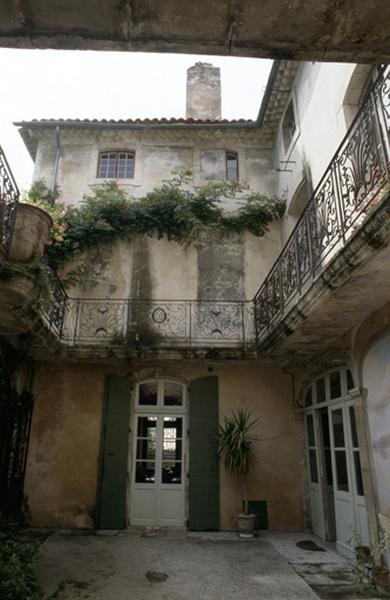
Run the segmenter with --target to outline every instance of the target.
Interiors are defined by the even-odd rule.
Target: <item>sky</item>
[[[2,76],[0,100],[0,144],[3,148],[20,189],[28,189],[32,180],[33,164],[13,121],[47,118],[123,118],[184,117],[185,113],[186,70],[197,61],[209,62],[221,68],[222,98],[222,117],[229,119],[239,118],[256,119],[272,63],[270,60],[230,57],[145,53],[80,51],[0,49],[0,61]]]

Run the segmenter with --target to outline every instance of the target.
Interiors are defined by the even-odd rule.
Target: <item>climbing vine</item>
[[[56,268],[67,260],[101,242],[109,242],[119,239],[130,239],[136,235],[146,235],[166,238],[186,245],[197,242],[204,231],[216,231],[226,235],[232,232],[248,231],[257,236],[263,235],[268,229],[270,223],[281,216],[284,206],[278,199],[251,192],[239,184],[230,182],[214,183],[196,187],[191,186],[191,178],[187,175],[180,175],[166,182],[141,198],[134,199],[118,187],[113,180],[92,188],[92,194],[84,196],[82,202],[77,206],[70,206],[65,210],[53,202],[45,192],[44,182],[38,182],[38,193],[28,193],[29,200],[43,208],[47,207],[55,223],[55,232],[51,237],[47,252],[51,266]],[[238,204],[238,208],[228,211],[222,207],[229,200]],[[240,192],[245,192],[245,199],[240,199]]]

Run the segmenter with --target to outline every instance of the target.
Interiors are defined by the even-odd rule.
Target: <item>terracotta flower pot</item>
[[[15,207],[14,226],[11,235],[11,240],[7,257],[9,261],[22,263],[37,262],[42,258],[44,252],[45,244],[47,243],[50,229],[53,223],[51,217],[44,211],[34,206],[22,203],[18,203]]]

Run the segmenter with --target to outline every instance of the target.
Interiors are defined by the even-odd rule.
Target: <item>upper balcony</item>
[[[183,355],[205,357],[253,358],[276,356],[288,362],[305,359],[312,354],[335,346],[340,347],[340,337],[390,298],[390,280],[388,276],[390,229],[390,136],[390,71],[386,70],[376,81],[276,262],[252,301],[244,302],[189,300],[122,299],[69,298],[56,275],[48,269],[52,300],[33,304],[27,299],[12,309],[19,324],[31,328],[33,323],[37,348],[54,344],[59,352],[66,355],[98,357],[140,356],[150,352],[163,352],[165,356]],[[3,222],[3,238],[8,240],[11,222],[8,217]],[[7,210],[8,215],[15,204],[11,202]]]
[[[390,123],[390,70],[386,69],[371,88],[359,112],[333,158],[272,269],[255,296],[256,346],[261,355],[274,354],[292,360],[325,350],[338,342],[342,335],[390,299],[389,271],[390,209],[390,181],[389,177],[390,155],[389,127]]]

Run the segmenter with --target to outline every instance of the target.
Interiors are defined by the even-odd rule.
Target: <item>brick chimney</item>
[[[217,120],[221,119],[221,94],[220,69],[209,63],[198,62],[187,70],[187,85],[186,108],[186,118],[206,120]]]

